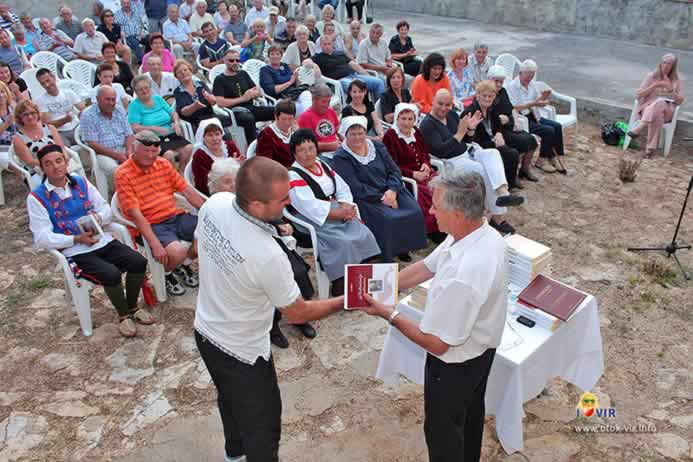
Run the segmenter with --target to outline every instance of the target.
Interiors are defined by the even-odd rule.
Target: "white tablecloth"
[[[485,401],[487,415],[495,415],[496,432],[503,449],[509,454],[523,449],[523,403],[537,396],[552,378],[559,377],[586,391],[591,390],[603,372],[603,353],[597,302],[590,294],[578,308],[570,319],[553,332],[538,326],[530,328],[520,324],[509,313],[502,342],[497,350],[489,378]],[[400,374],[419,385],[424,383],[425,351],[402,335],[399,330],[389,327],[375,376],[391,386],[398,386]],[[423,312],[407,304],[408,296],[397,306],[403,315],[418,322],[423,318]]]

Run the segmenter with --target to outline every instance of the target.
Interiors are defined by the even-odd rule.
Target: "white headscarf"
[[[195,144],[193,147],[193,153],[200,149],[214,160],[218,157],[204,144],[204,134],[207,127],[211,125],[216,125],[224,134],[222,123],[216,118],[209,119],[201,120],[195,135]],[[222,139],[221,148],[224,158],[229,157],[229,155],[226,144]]]
[[[414,114],[415,121],[418,117],[418,107],[416,104],[408,103],[398,103],[395,107],[394,114],[393,123],[392,127],[397,134],[399,138],[403,139],[408,145],[416,141],[415,134],[415,130],[413,130],[409,136],[405,136],[400,130],[397,124],[398,115],[403,111],[412,111]]]
[[[349,116],[343,118],[339,129],[339,133],[344,139],[346,136],[348,129],[355,125],[361,125],[366,131],[368,126],[367,120],[365,116]]]
[[[498,65],[494,65],[489,68],[487,75],[488,79],[503,79],[507,78],[507,76],[505,70],[502,66]]]
[[[346,134],[351,127],[355,125],[361,126],[367,131],[367,119],[363,116],[349,116],[342,119],[339,131],[340,134],[344,139],[341,146],[344,150],[350,154],[360,163],[364,165],[367,165],[375,159],[376,155],[374,146],[371,140],[366,139],[367,149],[367,156],[362,156],[355,153],[348,145],[346,139]]]

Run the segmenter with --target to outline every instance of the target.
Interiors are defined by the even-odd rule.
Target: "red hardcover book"
[[[561,283],[546,277],[540,274],[519,294],[518,300],[529,307],[541,310],[563,321],[567,321],[573,313],[586,297],[585,294]]]
[[[369,293],[373,298],[382,303],[394,306],[397,302],[398,265],[396,264],[359,264],[345,265],[345,288],[344,309],[351,309],[368,306],[368,304],[364,298],[364,293]]]

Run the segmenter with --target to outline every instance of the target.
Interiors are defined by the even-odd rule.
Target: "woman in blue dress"
[[[426,237],[424,217],[415,198],[404,186],[401,172],[390,156],[384,144],[368,139],[366,135],[367,122],[364,116],[350,116],[342,119],[340,131],[344,141],[336,153],[333,160],[334,170],[342,177],[349,187],[365,223],[375,236],[381,250],[381,257],[384,262],[391,262],[396,255],[402,261],[412,261],[409,252],[424,248],[426,244]]]

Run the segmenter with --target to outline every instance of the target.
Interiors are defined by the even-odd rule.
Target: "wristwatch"
[[[400,312],[396,310],[394,310],[391,314],[388,319],[388,322],[392,325],[394,321],[400,314]]]

